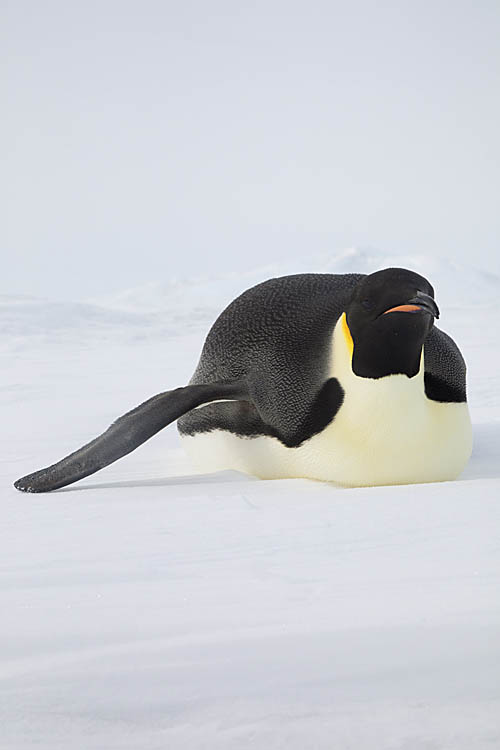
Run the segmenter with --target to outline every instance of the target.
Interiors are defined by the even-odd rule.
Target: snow
[[[478,268],[460,268],[445,259],[390,257],[368,250],[350,250],[339,257],[296,261],[250,274],[156,283],[99,300],[70,303],[4,296],[0,299],[2,370],[0,397],[5,426],[1,436],[2,518],[0,573],[2,585],[0,715],[2,746],[8,750],[73,748],[77,750],[293,748],[377,750],[481,750],[500,746],[500,510],[500,356],[497,343],[499,279]],[[205,333],[217,313],[236,293],[268,276],[300,271],[369,271],[389,265],[404,265],[427,275],[436,288],[442,328],[455,337],[467,359],[475,445],[471,461],[459,482],[346,490],[303,480],[260,481],[232,472],[197,476],[182,453],[174,426],[168,428],[132,454],[82,482],[49,495],[23,495],[12,489],[12,480],[63,456],[103,430],[113,419],[152,394],[185,383],[194,368]]]

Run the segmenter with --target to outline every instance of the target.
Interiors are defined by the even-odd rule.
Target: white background
[[[500,273],[499,238],[500,6],[493,0],[478,2],[303,2],[274,0],[239,2],[92,0],[85,2],[17,0],[4,5],[0,44],[6,60],[2,98],[2,127],[6,158],[2,171],[8,220],[2,241],[2,290],[64,299],[85,298],[156,279],[250,268],[254,264],[368,245],[388,252],[438,254],[460,262],[472,254],[483,266]]]

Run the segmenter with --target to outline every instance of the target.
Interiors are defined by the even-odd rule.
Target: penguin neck
[[[373,380],[377,380],[392,376],[403,378],[423,385],[424,369],[423,343],[416,352],[414,342],[411,346],[407,342],[398,340],[396,345],[388,338],[371,337],[360,343],[353,340],[347,321],[345,312],[336,323],[333,335],[333,344],[332,359],[334,375],[340,379]]]

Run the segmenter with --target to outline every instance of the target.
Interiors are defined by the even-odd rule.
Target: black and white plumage
[[[437,481],[455,478],[467,462],[471,449],[471,430],[466,401],[466,365],[453,339],[432,324],[439,314],[431,285],[424,277],[404,269],[387,269],[367,276],[360,274],[303,274],[272,279],[244,292],[223,311],[208,334],[198,366],[188,386],[156,396],[117,420],[103,435],[59,463],[17,481],[16,488],[27,491],[46,491],[71,483],[125,455],[176,418],[183,441],[196,463],[204,470],[231,468],[268,478],[305,477],[332,481],[348,486]]]

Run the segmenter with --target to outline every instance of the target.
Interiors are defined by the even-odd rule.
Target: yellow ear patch
[[[349,351],[352,358],[354,345],[351,333],[347,323],[346,314],[347,313],[343,313],[341,321],[343,334]]]

